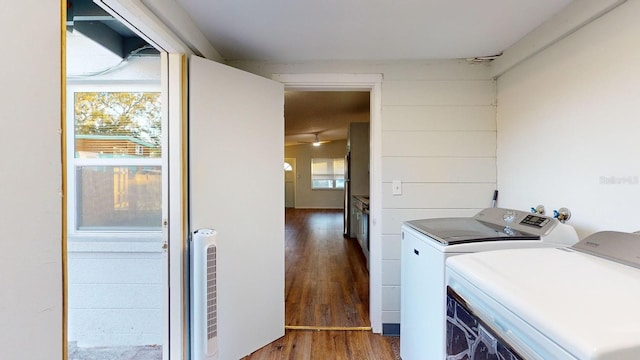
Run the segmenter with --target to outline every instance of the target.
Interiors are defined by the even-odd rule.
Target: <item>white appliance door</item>
[[[220,359],[238,359],[284,335],[284,191],[283,187],[284,131],[284,90],[282,84],[211,61],[192,56],[189,65],[189,173],[190,229],[212,228],[217,231],[218,342]]]

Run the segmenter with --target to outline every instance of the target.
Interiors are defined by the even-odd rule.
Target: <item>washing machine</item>
[[[446,309],[445,261],[450,257],[457,255],[503,249],[547,247],[565,247],[575,244],[579,239],[573,227],[560,222],[554,218],[512,209],[494,208],[486,208],[472,217],[424,219],[404,222],[402,226],[401,255],[401,300],[400,355],[403,360],[445,359]]]
[[[553,249],[514,249],[465,255],[449,259],[446,266],[448,287],[447,304],[447,359],[558,359],[623,360],[640,359],[640,238],[638,234],[604,231],[588,236],[572,247]]]

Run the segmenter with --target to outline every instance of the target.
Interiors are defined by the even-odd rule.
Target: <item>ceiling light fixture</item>
[[[317,133],[315,136],[315,139],[313,143],[312,144],[313,146],[317,146],[316,147],[321,145],[321,141],[320,143]]]

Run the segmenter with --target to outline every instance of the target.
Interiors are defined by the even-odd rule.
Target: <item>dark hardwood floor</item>
[[[370,327],[369,316],[369,278],[365,259],[356,240],[343,237],[343,219],[341,210],[286,209],[285,272],[285,325],[289,327],[284,336],[243,359],[248,360],[289,359],[399,359],[399,338],[382,336],[363,329]],[[341,330],[324,330],[328,328]]]
[[[369,283],[365,259],[355,239],[343,238],[342,212],[334,210],[304,210],[286,209],[285,271],[286,306],[285,325],[362,327],[369,326]]]

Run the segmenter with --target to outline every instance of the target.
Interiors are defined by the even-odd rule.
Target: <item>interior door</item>
[[[190,225],[192,231],[201,228],[212,228],[218,231],[217,244],[218,341],[220,359],[238,359],[284,335],[284,191],[283,187],[284,129],[284,90],[282,84],[211,61],[192,56],[189,63],[189,143]]]

